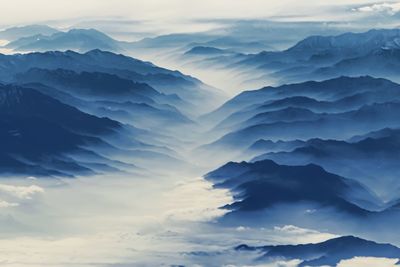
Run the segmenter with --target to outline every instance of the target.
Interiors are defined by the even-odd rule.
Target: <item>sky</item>
[[[3,28],[12,25],[21,25],[35,23],[43,23],[63,27],[69,27],[73,24],[78,24],[83,21],[119,21],[132,28],[135,24],[150,31],[171,32],[201,31],[218,26],[209,21],[205,24],[204,20],[217,19],[262,19],[308,21],[339,21],[366,20],[373,19],[380,22],[395,18],[400,8],[400,1],[385,1],[381,2],[364,0],[326,0],[322,1],[312,0],[305,1],[287,0],[272,1],[264,0],[203,0],[199,1],[185,0],[85,0],[71,0],[67,1],[57,0],[0,0],[0,24]]]

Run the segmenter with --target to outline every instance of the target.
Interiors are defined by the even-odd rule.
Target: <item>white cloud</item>
[[[393,15],[399,12],[400,10],[400,2],[394,3],[389,3],[386,2],[382,3],[377,3],[375,4],[362,6],[354,9],[352,10],[364,13],[384,13],[389,15]]]
[[[375,266],[384,267],[395,267],[399,265],[396,265],[398,259],[379,258],[369,257],[356,257],[354,258],[349,260],[345,260],[341,261],[338,265],[338,267],[377,267]]]
[[[318,234],[319,232],[314,230],[302,228],[296,226],[290,225],[286,225],[281,227],[275,225],[274,230],[277,231],[292,234],[303,234],[301,235],[308,234]]]
[[[325,241],[334,238],[339,237],[336,235],[328,233],[324,233],[314,230],[303,228],[298,227],[293,225],[285,225],[283,226],[275,226],[273,230],[279,235],[277,236],[289,238],[288,239],[287,241],[291,242],[300,243],[316,243]]]
[[[306,1],[286,0],[276,1],[254,0],[205,0],[199,1],[177,0],[116,0],[112,1],[104,0],[73,0],[65,1],[43,0],[30,1],[22,0],[0,0],[0,25],[7,26],[11,24],[46,23],[56,26],[68,27],[81,21],[105,19],[112,20],[127,20],[132,19],[145,23],[140,25],[132,24],[130,31],[140,31],[143,26],[154,28],[158,31],[170,32],[203,30],[213,26],[198,22],[199,19],[257,19],[292,17],[303,20],[311,21],[315,20],[332,21],[342,21],[348,19],[348,8],[342,8],[351,5],[360,5],[373,2],[366,0],[332,0],[320,1],[314,0]],[[30,12],[39,8],[41,12]]]
[[[240,226],[236,228],[237,229],[235,230],[240,232],[241,231],[246,231],[251,229],[249,227],[241,226]]]
[[[173,220],[202,221],[210,221],[222,215],[228,211],[218,208],[232,202],[232,197],[227,189],[213,189],[212,183],[207,181],[200,177],[191,181],[180,183],[171,191],[167,192],[164,196],[163,206],[165,207],[164,217]]]
[[[17,203],[12,203],[2,200],[0,200],[0,208],[4,208],[13,207],[19,206],[19,204]]]
[[[31,199],[36,194],[45,192],[44,191],[44,189],[40,187],[35,185],[25,186],[16,186],[12,185],[0,184],[0,192],[11,196],[20,199],[26,199],[24,200]]]
[[[294,260],[286,261],[278,260],[280,261],[276,261],[269,263],[265,263],[257,265],[223,265],[223,267],[278,267],[276,266],[283,267],[294,267],[298,266],[301,262],[301,260]]]
[[[310,233],[310,232],[314,233],[317,232],[312,230],[300,228],[292,225],[284,225],[286,226],[278,227],[279,226],[274,227],[274,230],[279,231],[285,232],[285,233],[302,234]]]

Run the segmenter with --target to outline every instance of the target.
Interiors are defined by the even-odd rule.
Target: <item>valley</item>
[[[161,36],[134,42],[119,41],[95,29],[70,29],[66,31],[35,25],[29,31],[14,27],[0,32],[0,39],[8,39],[1,49],[12,49],[12,53],[0,54],[0,246],[2,266],[300,266],[345,266],[348,262],[371,259],[393,266],[400,261],[400,241],[396,223],[400,216],[400,191],[398,159],[400,155],[400,88],[398,76],[400,30],[386,29],[343,33],[332,36],[311,36],[299,40],[288,48],[274,48],[262,39],[244,40],[229,35],[217,38],[212,34],[197,35]]]

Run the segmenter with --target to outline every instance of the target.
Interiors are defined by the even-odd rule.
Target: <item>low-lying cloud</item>
[[[13,207],[19,206],[19,204],[17,203],[12,203],[2,200],[0,200],[0,208],[4,208]]]
[[[0,184],[0,193],[2,193],[16,198],[25,200],[30,199],[32,199],[33,196],[37,194],[44,193],[44,189],[36,185],[24,186],[16,186],[12,185]]]
[[[390,15],[394,15],[400,11],[400,2],[395,3],[391,3],[386,2],[382,3],[378,3],[370,5],[366,5],[356,8],[355,8],[352,10],[360,12],[365,13],[382,13]]]

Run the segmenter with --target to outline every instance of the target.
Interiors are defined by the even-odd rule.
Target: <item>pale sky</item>
[[[0,23],[2,27],[13,25],[21,25],[33,23],[44,23],[67,27],[80,20],[112,19],[144,21],[151,26],[168,29],[172,32],[181,27],[186,27],[184,21],[202,19],[221,19],[225,18],[242,19],[266,19],[275,18],[314,21],[312,20],[327,21],[335,21],[350,20],[356,18],[373,15],[379,13],[385,16],[393,16],[400,10],[399,1],[384,1],[380,2],[365,0],[309,0],[305,1],[291,0],[280,0],[276,1],[262,0],[202,0],[198,1],[188,0],[34,0],[0,0]]]

